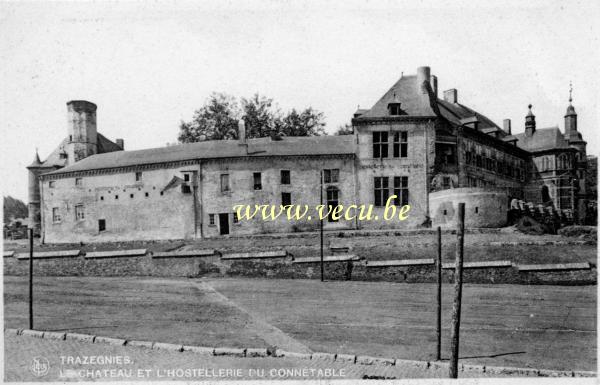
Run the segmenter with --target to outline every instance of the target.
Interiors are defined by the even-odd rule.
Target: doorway
[[[228,235],[229,233],[229,214],[225,213],[220,213],[219,216],[219,225],[220,235]]]

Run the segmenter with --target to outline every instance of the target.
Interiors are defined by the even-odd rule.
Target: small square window
[[[291,193],[287,192],[282,192],[281,197],[281,201],[283,206],[287,206],[292,204],[291,197]]]
[[[118,200],[119,199],[119,195],[115,195],[115,200]]]
[[[253,174],[253,182],[254,190],[261,190],[262,188],[261,172],[256,172],[254,173]]]
[[[339,169],[325,169],[324,172],[324,183],[338,183],[339,179]]]
[[[76,205],[75,208],[75,212],[76,220],[79,221],[84,220],[85,218],[84,206],[82,205]]]
[[[83,179],[81,178],[76,178],[75,181],[75,185],[78,186],[82,186],[83,184]]]
[[[281,170],[281,184],[283,184],[287,185],[291,184],[291,175],[290,170]]]
[[[209,214],[209,225],[214,226],[215,224],[215,214]]]
[[[163,196],[164,194],[163,190],[162,192],[161,190],[160,195]]]
[[[100,200],[102,200],[103,202],[104,198],[103,195],[102,197],[101,195]]]
[[[189,173],[185,173],[184,176],[184,180],[185,182],[189,182],[190,180],[190,175]]]
[[[239,219],[237,215],[237,212],[234,212],[232,215],[232,222],[235,224],[239,223]]]
[[[145,197],[149,197],[149,193],[147,192],[145,192]]]
[[[135,175],[135,181],[137,182],[141,182],[142,180],[142,172],[136,172]]]
[[[220,180],[221,192],[223,193],[228,192],[230,191],[229,180],[229,174],[221,174],[220,176]]]
[[[134,198],[134,194],[130,194],[130,198]]]
[[[61,222],[62,218],[58,207],[54,207],[53,209],[52,207],[52,219],[54,223],[56,223]]]
[[[185,184],[183,184],[182,186],[181,184],[182,193],[186,194],[190,194],[191,193],[191,189],[189,185]]]
[[[51,188],[55,188],[55,181],[49,181],[48,183],[48,187]]]

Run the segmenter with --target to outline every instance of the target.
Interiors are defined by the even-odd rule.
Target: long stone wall
[[[34,259],[34,275],[41,276],[125,276],[196,277],[207,276],[300,279],[320,279],[320,264],[317,258],[298,258],[274,249],[270,258],[258,253],[254,258],[252,254],[237,258],[224,258],[218,252],[212,255],[196,256],[179,255],[154,257],[150,254],[139,256],[118,255],[101,258],[86,258],[82,255],[75,257]],[[477,283],[581,285],[597,283],[597,268],[589,263],[542,265],[515,265],[505,261],[488,261],[465,264],[464,283]],[[408,283],[427,282],[436,282],[436,269],[432,259],[422,259],[387,261],[366,261],[353,257],[336,256],[326,258],[325,269],[325,277],[329,280],[347,280],[404,282]],[[27,260],[13,257],[4,257],[4,275],[27,275],[29,266]],[[443,264],[443,281],[447,283],[453,282],[453,267]]]

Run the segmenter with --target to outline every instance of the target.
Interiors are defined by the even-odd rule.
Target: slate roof
[[[28,168],[40,167],[41,168],[63,168],[67,163],[66,157],[61,157],[61,153],[65,153],[65,147],[68,143],[68,139],[64,138],[60,143],[53,151],[43,162],[39,162],[39,156]],[[97,133],[97,151],[99,154],[117,151],[121,151],[123,149],[115,143],[106,138],[103,134]]]
[[[359,120],[371,118],[389,117],[388,104],[397,102],[401,102],[401,109],[406,115],[413,116],[434,116],[436,115],[430,104],[428,95],[418,92],[417,81],[417,75],[410,76],[402,76],[375,104],[371,109],[365,112],[355,120]]]
[[[129,151],[120,151],[93,155],[66,167],[46,174],[51,175],[79,171],[93,170],[122,167],[146,164],[151,164],[198,159],[214,159],[235,157],[282,156],[321,155],[331,155],[354,154],[356,150],[355,145],[355,139],[353,135],[344,135],[340,136],[286,137],[276,142],[268,138],[248,139],[248,149],[246,153],[246,146],[235,140],[229,140],[209,141],[148,149]]]
[[[487,117],[475,111],[470,108],[459,103],[451,103],[444,100],[438,99],[438,107],[441,114],[445,119],[457,125],[461,125],[461,119],[463,119],[476,116],[479,123],[477,128],[481,130],[487,128],[495,128],[501,132],[501,136],[504,131]]]
[[[529,137],[522,133],[514,135],[518,140],[517,146],[531,152],[535,152],[553,149],[566,149],[570,148],[567,142],[558,127],[552,127],[548,128],[541,128],[534,131],[533,135]]]

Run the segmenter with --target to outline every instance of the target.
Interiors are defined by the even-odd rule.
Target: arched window
[[[332,218],[331,214],[334,208],[338,206],[339,202],[339,190],[337,187],[333,186],[328,186],[326,192],[327,196],[327,200],[328,220],[330,222],[337,222],[337,219]]]
[[[562,170],[567,168],[568,166],[568,159],[567,154],[560,154],[558,157],[558,165],[557,169]]]

